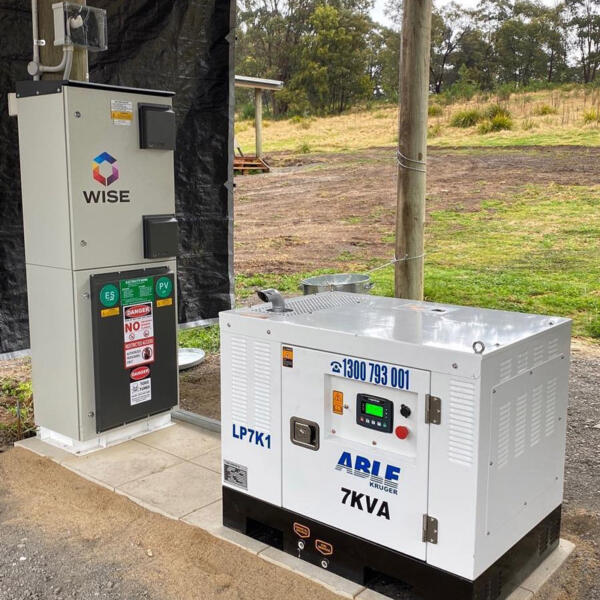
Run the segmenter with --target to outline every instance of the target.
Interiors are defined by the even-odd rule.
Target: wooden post
[[[262,156],[262,89],[259,88],[255,88],[255,130],[256,152],[256,156],[261,159]]]
[[[426,181],[425,166],[427,155],[427,130],[432,0],[404,0],[400,72],[400,106],[398,148],[398,170],[396,236],[396,258],[400,261],[395,264],[395,297],[423,300],[424,276],[424,230]]]
[[[40,48],[40,60],[42,64],[49,66],[60,64],[63,55],[62,46],[54,46],[54,21],[52,5],[57,0],[37,0],[38,6],[38,19],[39,27],[38,38],[45,40],[45,45]],[[89,81],[88,66],[88,56],[87,49],[75,47],[73,54],[73,62],[69,79],[74,80]],[[63,79],[63,73],[44,73],[42,78],[45,80],[56,79]],[[68,0],[71,2],[84,5],[86,4],[86,0]]]

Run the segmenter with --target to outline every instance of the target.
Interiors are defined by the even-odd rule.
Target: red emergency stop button
[[[409,434],[409,430],[407,427],[403,426],[397,426],[395,429],[395,435],[400,439],[405,439],[407,438]]]

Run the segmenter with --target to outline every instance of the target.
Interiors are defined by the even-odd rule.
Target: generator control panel
[[[356,421],[358,425],[383,432],[392,432],[393,428],[393,417],[394,411],[393,406],[393,402],[384,398],[362,393],[358,393],[356,407],[357,408]]]

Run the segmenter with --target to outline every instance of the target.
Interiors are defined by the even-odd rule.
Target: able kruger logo
[[[103,152],[95,157],[92,162],[92,175],[93,179],[104,187],[108,187],[119,179],[119,170],[116,165],[117,159],[107,152]],[[84,190],[83,195],[87,204],[130,202],[129,190],[102,190]],[[110,174],[108,171],[108,166],[110,169]]]

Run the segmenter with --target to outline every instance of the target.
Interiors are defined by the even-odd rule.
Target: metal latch
[[[427,542],[433,544],[438,544],[438,520],[426,514],[423,517],[423,542]]]
[[[438,425],[441,424],[441,398],[427,394],[425,398],[425,424],[434,424]]]
[[[319,450],[320,445],[319,432],[319,425],[315,422],[295,417],[290,418],[290,438],[292,443],[302,447],[316,451]]]

